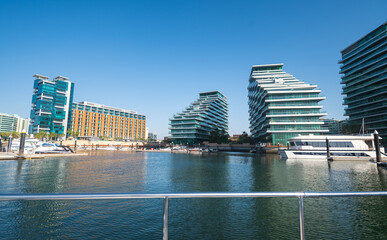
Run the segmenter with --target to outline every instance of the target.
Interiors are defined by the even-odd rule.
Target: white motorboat
[[[374,143],[374,134],[353,136],[351,135],[315,135],[311,134],[309,135],[299,135],[288,140],[290,144],[290,149],[286,150],[280,150],[280,154],[282,158],[291,159],[325,160],[327,160],[327,153],[326,138],[329,142],[330,157],[334,160],[376,160],[376,153]],[[387,156],[383,147],[380,147],[381,155],[383,160],[387,160]]]
[[[57,145],[57,144],[46,142],[38,142],[35,149],[35,154],[41,154],[58,153],[70,153],[70,151],[69,151],[63,147]]]
[[[39,142],[39,140],[34,138],[26,138],[25,140],[24,149],[24,153],[27,154],[34,154],[36,147],[36,146]],[[20,147],[20,140],[18,139],[13,139],[12,144],[10,150],[12,152],[18,152]]]

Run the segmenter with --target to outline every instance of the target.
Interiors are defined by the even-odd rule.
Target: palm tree
[[[68,128],[66,134],[67,132],[67,137],[68,137],[72,136],[74,132],[70,129],[72,128]]]
[[[43,142],[43,138],[47,136],[47,132],[43,131],[36,133],[35,136],[37,138],[41,138]]]

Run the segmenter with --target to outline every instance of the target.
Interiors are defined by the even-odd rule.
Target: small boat
[[[376,153],[374,143],[374,134],[364,135],[358,135],[354,136],[350,135],[315,135],[311,134],[309,135],[299,135],[288,140],[290,144],[290,149],[286,150],[280,150],[279,152],[282,158],[289,159],[297,159],[320,160],[327,160],[327,153],[326,138],[329,142],[330,160],[376,160]],[[387,156],[383,147],[380,147],[381,155],[383,160],[387,160]]]
[[[39,142],[36,144],[35,153],[36,154],[42,154],[59,153],[69,153],[72,152],[62,146],[58,146],[57,144],[46,142]]]

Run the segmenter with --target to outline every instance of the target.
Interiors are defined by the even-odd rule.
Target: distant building
[[[32,108],[30,116],[31,120],[31,133],[37,133],[41,131],[45,131],[50,133],[65,134],[71,119],[71,108],[73,99],[74,83],[70,82],[66,77],[59,76],[50,81],[48,77],[40,75],[34,75],[35,79],[34,81],[32,101]]]
[[[16,131],[20,133],[24,131],[28,133],[29,127],[29,119],[25,119],[25,118],[18,117],[17,126],[17,127]]]
[[[336,119],[332,119],[322,118],[321,119],[324,123],[322,126],[323,129],[327,129],[330,131],[325,134],[334,135],[342,134],[342,123],[344,122]]]
[[[282,70],[283,64],[270,64],[268,65],[254,65],[251,70],[248,88],[248,98],[250,121],[250,131],[254,140],[273,144],[281,144],[286,145],[288,139],[299,134],[303,135],[312,134],[318,135],[329,131],[321,128],[322,122],[319,118],[327,114],[320,111],[322,106],[318,103],[326,98],[318,95],[322,92],[315,85],[311,85],[300,81],[291,75]]]
[[[27,119],[22,118],[17,115],[12,115],[4,113],[0,113],[0,132],[10,132],[15,131],[21,133],[23,130],[28,131],[28,124],[29,120]]]
[[[145,134],[145,138],[148,139],[149,129],[150,128],[146,127]]]
[[[170,121],[171,136],[173,143],[183,144],[190,143],[198,143],[209,140],[210,132],[216,129],[220,131],[224,130],[226,133],[228,130],[228,106],[227,99],[223,94],[218,91],[199,93],[199,98],[183,111],[175,115]]]
[[[242,134],[235,134],[231,136],[230,135],[229,140],[232,142],[237,142],[240,136],[242,136]]]
[[[81,102],[77,103],[73,103],[72,107],[71,130],[74,132],[79,132],[79,138],[87,138],[104,136],[112,138],[120,138],[129,140],[140,139],[145,139],[146,123],[146,117],[134,111],[118,108],[106,106],[100,104],[88,102]]]
[[[152,132],[148,132],[148,140],[155,140],[153,141],[157,140],[157,134]]]
[[[342,58],[339,62],[342,76],[343,92],[345,109],[345,115],[348,116],[348,124],[360,126],[363,118],[368,131],[372,132],[376,129],[382,138],[387,139],[387,64],[387,22],[386,22],[342,51],[341,50]]]

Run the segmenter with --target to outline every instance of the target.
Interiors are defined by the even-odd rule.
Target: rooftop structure
[[[281,144],[286,145],[289,138],[296,136],[296,134],[317,134],[329,132],[320,128],[323,122],[319,118],[327,114],[321,112],[322,106],[318,103],[326,98],[319,95],[322,91],[316,88],[317,86],[302,82],[282,70],[283,64],[280,64],[253,65],[250,75],[248,89],[250,124],[250,131],[252,136],[256,141],[274,144]]]
[[[223,94],[218,91],[213,91],[211,92],[207,92],[199,93],[199,98],[183,111],[175,115],[170,121],[171,138],[174,143],[183,144],[190,144],[199,143],[203,141],[209,140],[210,132],[216,130],[228,132],[228,106],[227,99]]]

